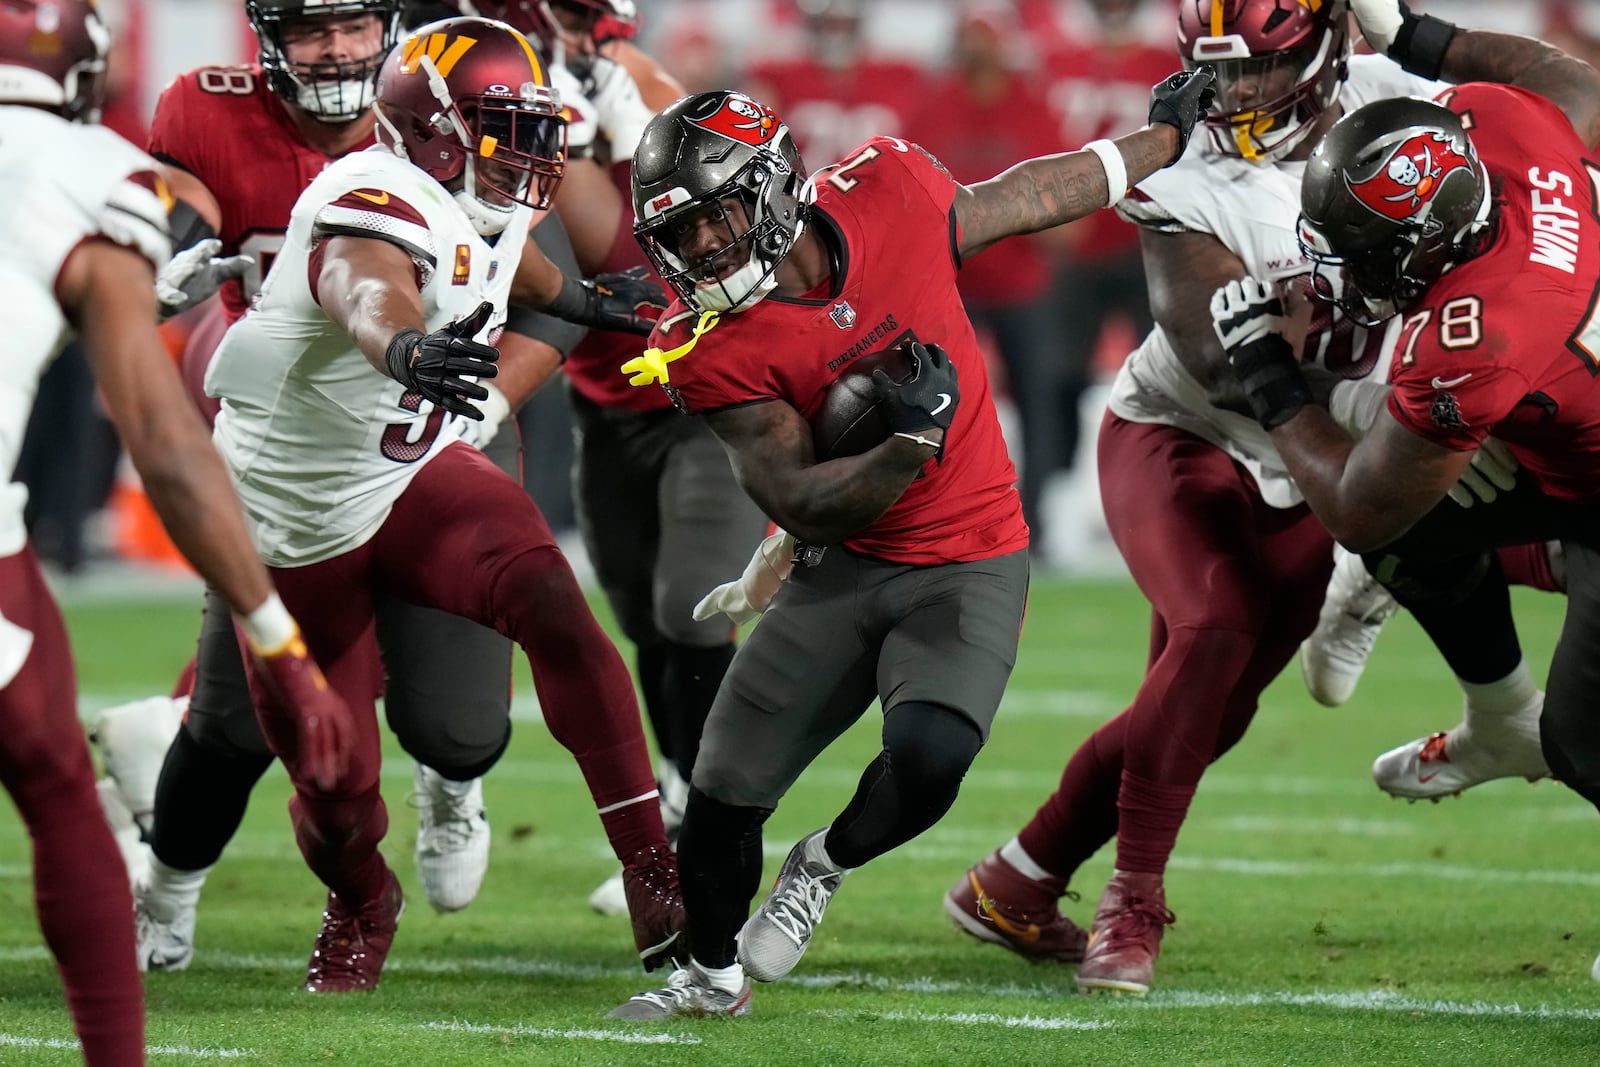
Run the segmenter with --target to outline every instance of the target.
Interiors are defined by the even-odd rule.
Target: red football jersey
[[[691,415],[774,398],[789,403],[809,420],[818,414],[829,386],[860,357],[912,339],[943,345],[958,370],[961,397],[940,464],[930,460],[924,473],[882,517],[843,543],[848,549],[883,560],[923,565],[991,558],[1027,547],[1028,535],[978,342],[956,289],[958,241],[951,212],[957,185],[947,172],[918,149],[894,138],[881,137],[870,140],[846,161],[822,172],[811,226],[831,228],[844,252],[829,291],[805,299],[770,296],[745,312],[723,316],[689,353],[669,365],[669,391]],[[675,301],[650,343],[668,349],[684,344],[696,317]]]
[[[618,372],[621,365],[641,353],[645,346],[638,336],[610,330],[590,330],[569,355],[562,368],[576,391],[587,399],[601,406],[643,412],[658,410],[670,406],[670,401],[662,390],[635,388]],[[634,218],[631,208],[631,165],[619,164],[612,168],[613,179],[621,188],[623,208],[615,241],[601,270],[608,272],[620,271],[638,265],[650,266],[633,233]]]
[[[912,64],[867,58],[840,70],[807,58],[755,65],[745,77],[758,96],[782,117],[809,168],[846,157],[848,151],[879,134],[906,135],[909,119],[918,108],[925,88],[922,70]]]
[[[257,261],[241,280],[229,281],[220,291],[230,322],[243,315],[281,245],[293,205],[303,189],[333,158],[304,143],[281,102],[267,85],[259,66],[202,67],[177,78],[160,96],[149,137],[149,153],[194,174],[216,198],[221,210],[220,237],[224,254],[249,253]],[[370,137],[359,148],[372,144]]]
[[[1499,212],[1498,228],[1488,251],[1444,274],[1403,321],[1392,364],[1389,409],[1398,420],[1423,437],[1456,450],[1471,450],[1490,434],[1505,443],[1548,495],[1571,501],[1600,500],[1600,290],[1600,170],[1564,113],[1543,97],[1509,86],[1472,83],[1447,91],[1439,100],[1460,115],[1490,176]]]

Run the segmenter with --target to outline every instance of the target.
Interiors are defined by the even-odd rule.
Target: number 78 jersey
[[[265,282],[258,305],[230,328],[213,357],[205,379],[206,393],[223,401],[214,428],[214,441],[231,471],[258,550],[270,566],[290,567],[319,562],[360,546],[376,532],[416,471],[459,437],[460,421],[376,369],[318,303],[336,296],[316,291],[327,236],[345,236],[389,242],[411,255],[429,333],[465,316],[487,299],[497,311],[478,339],[493,343],[503,326],[511,283],[525,245],[533,211],[520,207],[495,245],[486,242],[443,186],[411,164],[377,147],[336,160],[305,190],[293,210],[283,248]]]
[[[1505,443],[1548,495],[1570,501],[1600,501],[1600,168],[1564,114],[1545,98],[1514,87],[1471,82],[1445,92],[1438,101],[1460,115],[1490,177],[1498,218],[1488,249],[1442,276],[1401,320],[1391,367],[1390,413],[1410,430],[1444,447],[1472,451],[1490,434]]]

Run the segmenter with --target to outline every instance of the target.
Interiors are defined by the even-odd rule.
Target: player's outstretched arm
[[[907,438],[891,437],[864,454],[819,463],[815,455],[813,427],[787,402],[775,400],[726,409],[703,416],[730,456],[734,471],[745,491],[775,524],[810,544],[835,544],[874,521],[896,502],[932,455],[929,447]],[[928,439],[942,439],[942,432],[928,431]]]
[[[961,233],[961,253],[965,258],[1008,236],[1036,232],[1076,220],[1122,199],[1128,188],[1183,156],[1194,126],[1213,100],[1215,73],[1208,65],[1192,71],[1175,74],[1152,89],[1150,126],[1112,141],[1099,140],[1079,151],[1024,160],[990,180],[958,190],[954,208]]]
[[[279,754],[294,759],[325,788],[331,788],[343,774],[357,735],[348,708],[328,686],[300,640],[298,628],[278,599],[247,532],[230,480],[155,328],[154,270],[141,253],[98,239],[81,244],[64,264],[57,283],[58,298],[81,338],[108,411],[162,521],[183,554],[224,597],[241,620],[267,682],[296,714],[295,737],[283,740]]]
[[[1600,145],[1600,74],[1589,64],[1545,42],[1515,34],[1483,30],[1462,29],[1435,17],[1414,15],[1401,0],[1352,0],[1351,7],[1369,44],[1415,74],[1456,83],[1478,81],[1514,85],[1546,97],[1563,110],[1587,146]]]

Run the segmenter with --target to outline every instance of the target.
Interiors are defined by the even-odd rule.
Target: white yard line
[[[246,1049],[196,1047],[187,1045],[153,1045],[146,1048],[147,1056],[183,1056],[202,1059],[234,1059],[252,1057],[258,1054],[256,1050]],[[77,1040],[34,1038],[0,1032],[0,1046],[25,1048],[70,1050],[80,1048]]]
[[[1340,1011],[1416,1012],[1445,1015],[1600,1020],[1600,1008],[1567,1008],[1482,1001],[1455,1001],[1412,997],[1382,990],[1290,992],[1286,991],[1232,992],[1158,989],[1145,998],[1071,998],[1070,1002],[1088,1009],[1139,1010],[1182,1010],[1273,1006],[1323,1008]],[[1061,1005],[1066,969],[1060,969],[1062,981],[1021,984],[889,977],[857,972],[792,975],[782,984],[810,989],[851,989],[931,995],[942,994],[1011,999],[1040,997]],[[392,960],[384,969],[391,974],[487,974],[521,977],[534,976],[591,980],[597,978],[646,980],[632,967],[607,967],[505,957]],[[885,1018],[1023,1026],[1017,1019],[1043,1020],[1031,1029],[1089,1029],[1094,1021],[1047,1016],[1006,1016],[983,1013],[890,1013],[873,1013]],[[268,957],[201,950],[195,969],[303,971],[303,957]],[[562,1030],[532,1027],[502,1027],[453,1022],[418,1024],[431,1029],[483,1032],[526,1033],[532,1036],[596,1036],[595,1040],[628,1040],[629,1033],[606,1030]],[[0,962],[34,962],[49,958],[41,945],[0,949]],[[254,1055],[253,1050],[203,1049],[186,1054],[227,1058]],[[33,1044],[42,1047],[70,1047],[70,1043],[55,1045],[41,1040],[0,1034],[0,1044]],[[178,1054],[185,1046],[154,1046],[151,1051]]]
[[[418,1028],[424,1030],[496,1035],[511,1035],[563,1040],[584,1040],[633,1044],[662,1045],[698,1045],[702,1039],[691,1035],[677,1035],[665,1033],[620,1031],[591,1029],[561,1029],[520,1025],[508,1026],[447,1021],[418,1024]]]
[[[1101,1020],[1039,1016],[1032,1015],[1010,1016],[989,1013],[930,1013],[897,1011],[875,1012],[869,1009],[851,1010],[826,1009],[809,1013],[817,1016],[845,1019],[866,1014],[875,1020],[904,1021],[972,1026],[998,1026],[1016,1029],[1051,1031],[1085,1031],[1107,1029],[1115,1024]]]

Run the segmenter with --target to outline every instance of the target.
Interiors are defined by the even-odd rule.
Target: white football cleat
[[[466,907],[476,897],[486,873],[489,859],[490,829],[485,813],[481,777],[467,782],[453,782],[417,762],[414,774],[415,797],[419,808],[419,825],[415,853],[416,867],[427,900],[437,912],[452,912]]]
[[[1600,956],[1597,956],[1591,971],[1591,976],[1595,981],[1600,982]]]
[[[597,887],[588,897],[588,902],[592,909],[602,915],[614,917],[629,915],[622,870],[619,869]]]
[[[1499,715],[1469,710],[1465,721],[1449,730],[1414,740],[1380,755],[1373,764],[1372,775],[1379,788],[1394,796],[1411,800],[1442,798],[1497,778],[1522,777],[1532,782],[1550,775],[1540,746],[1539,723],[1544,694],[1538,690],[1534,699],[1513,713]]]
[[[752,980],[771,983],[788,975],[799,962],[823,917],[826,907],[848,873],[818,859],[828,827],[823,827],[802,839],[791,850],[768,897],[745,923],[738,936],[737,959]]]
[[[148,831],[155,802],[156,785],[168,750],[181,725],[189,699],[158,696],[105,709],[94,723],[90,734],[103,758],[107,774],[121,795],[122,801],[138,825]]]
[[[1303,679],[1311,697],[1328,708],[1342,705],[1352,696],[1383,626],[1399,609],[1394,597],[1369,574],[1360,557],[1336,544],[1334,568],[1315,630],[1301,645],[1300,658]]]
[[[147,880],[150,868],[151,852],[149,845],[145,843],[139,827],[123,800],[120,790],[110,778],[102,778],[96,781],[96,790],[103,812],[110,827],[128,872],[130,886],[138,886]]]
[[[142,884],[135,889],[135,918],[138,966],[140,971],[186,969],[193,958],[198,884],[192,893],[171,894],[154,890],[148,885]],[[197,872],[198,880],[203,883],[206,871]]]

